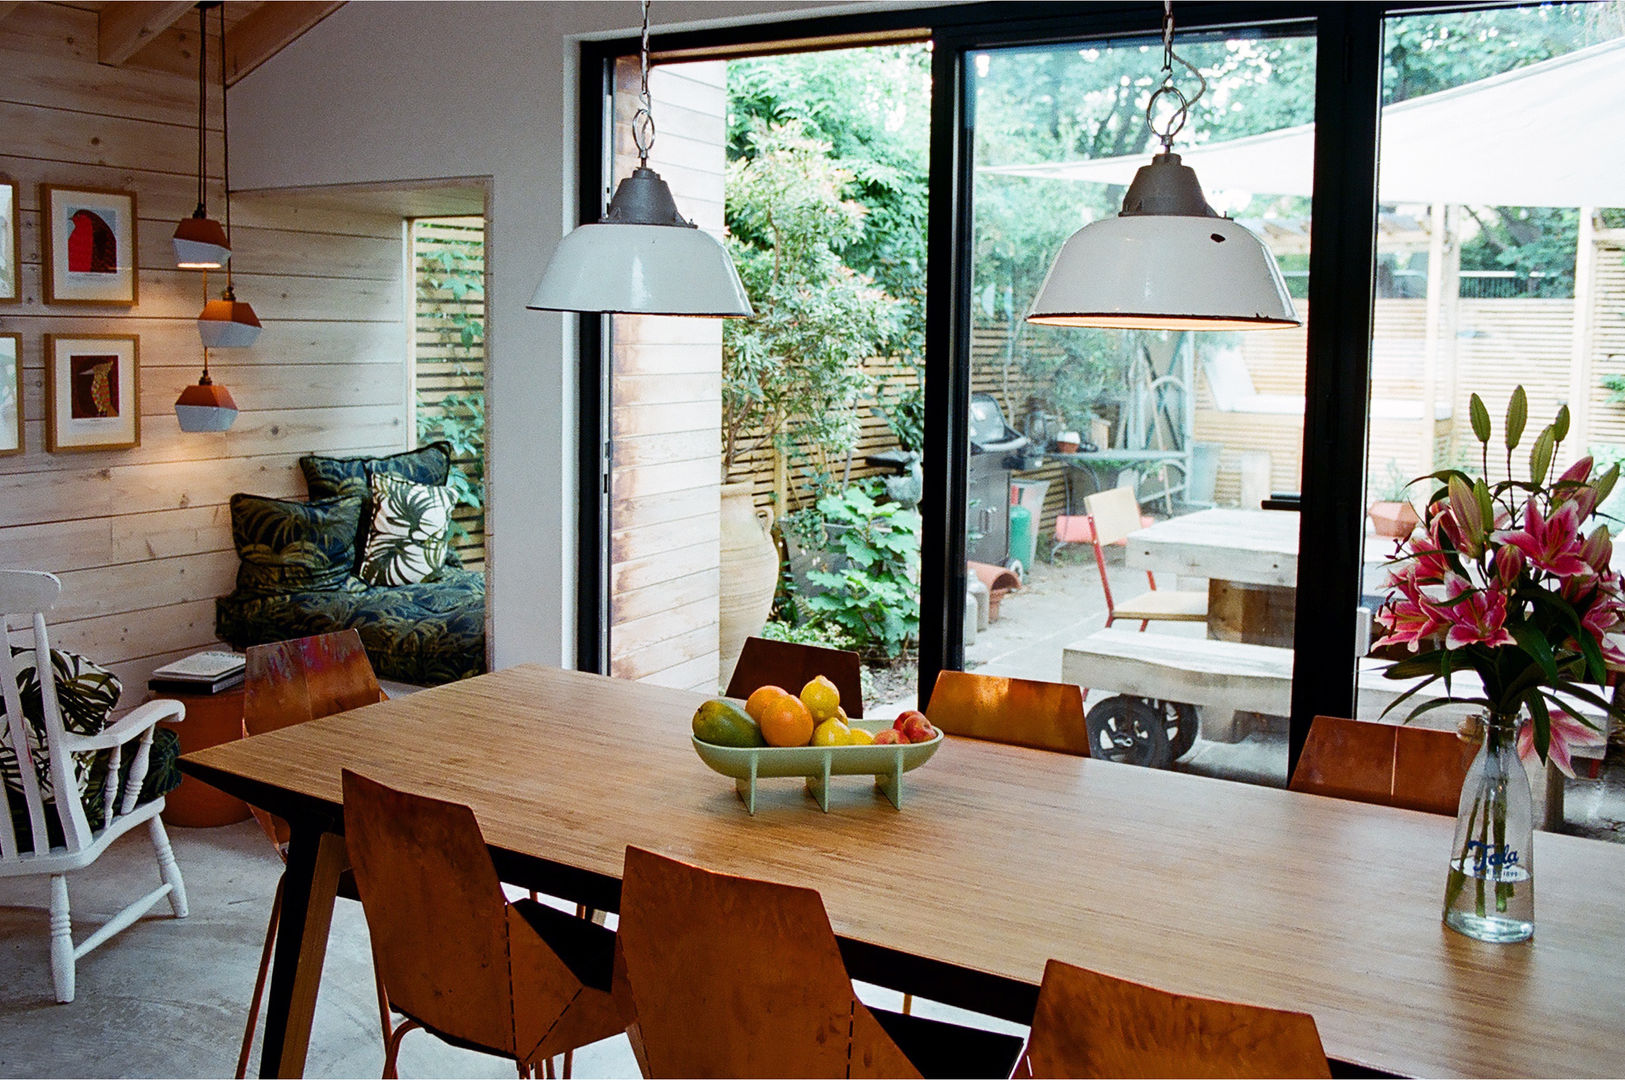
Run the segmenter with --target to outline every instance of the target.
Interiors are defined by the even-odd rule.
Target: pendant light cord
[[[229,162],[229,120],[227,74],[227,62],[225,42],[224,0],[219,4],[220,58],[220,81],[222,97],[223,184],[224,190],[224,227],[229,248],[232,239],[231,210],[231,192]],[[227,280],[223,298],[234,300],[231,263],[228,259],[225,267]]]
[[[632,120],[633,136],[639,156],[639,168],[646,168],[649,154],[655,140],[656,133],[652,113],[652,101],[649,88],[649,0],[641,0],[640,76],[639,107]]]
[[[198,116],[198,202],[194,217],[206,217],[205,204],[205,170],[206,166],[205,149],[206,128],[207,44],[206,10],[200,3],[198,7],[199,17],[199,93]]]
[[[1175,26],[1172,10],[1172,0],[1163,0],[1162,38],[1163,42],[1162,85],[1150,96],[1145,111],[1146,121],[1152,133],[1161,141],[1164,153],[1171,152],[1173,138],[1185,126],[1191,108],[1207,90],[1207,80],[1197,68],[1174,51],[1173,44]],[[1174,65],[1176,61],[1197,78],[1199,85],[1196,95],[1188,97],[1174,84]],[[1158,127],[1155,117],[1155,107],[1165,95],[1177,101],[1177,106],[1162,127]]]

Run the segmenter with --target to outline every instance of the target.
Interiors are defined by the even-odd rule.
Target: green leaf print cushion
[[[240,595],[277,595],[290,592],[345,589],[352,570],[364,499],[356,496],[299,502],[239,493],[230,498],[233,538],[241,563],[236,584]]]
[[[446,558],[451,515],[456,499],[449,487],[414,483],[375,472],[371,478],[373,512],[360,570],[360,577],[370,585],[405,585],[422,581],[440,569]]]

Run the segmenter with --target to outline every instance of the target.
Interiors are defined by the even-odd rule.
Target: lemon
[[[817,725],[812,734],[811,745],[820,747],[849,745],[853,738],[853,731],[837,719],[830,718]]]
[[[840,704],[839,692],[833,682],[825,676],[819,675],[805,684],[799,696],[817,722],[823,722],[835,717]]]
[[[871,745],[874,741],[874,735],[866,730],[859,728],[850,728],[850,732],[849,745]]]

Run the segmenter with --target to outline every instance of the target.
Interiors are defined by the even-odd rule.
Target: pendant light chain
[[[1147,123],[1151,131],[1162,143],[1164,153],[1171,152],[1173,138],[1185,126],[1191,108],[1207,90],[1207,81],[1198,68],[1173,51],[1174,25],[1171,0],[1163,0],[1162,36],[1163,42],[1162,84],[1149,98],[1145,111]],[[1195,95],[1188,97],[1174,84],[1174,65],[1176,61],[1197,78],[1199,87]],[[1155,106],[1165,95],[1177,100],[1177,106],[1162,128],[1158,128],[1155,116]]]
[[[639,168],[646,168],[649,154],[655,140],[656,132],[652,114],[652,101],[649,88],[649,0],[641,0],[640,76],[639,107],[632,120],[633,136],[639,156]]]
[[[209,346],[203,345],[203,368],[199,381],[199,385],[212,385],[212,380],[209,371]],[[206,269],[201,272],[204,304],[206,309],[209,302],[209,288]]]
[[[199,94],[198,117],[198,203],[195,217],[205,217],[205,175],[206,161],[205,152],[207,65],[206,59],[207,47],[206,9],[199,4]]]
[[[224,4],[223,0],[219,6],[220,61],[220,82],[222,94],[222,119],[224,214],[224,227],[229,247],[232,238],[231,215],[231,193],[229,163],[229,120],[227,76],[227,60],[225,47],[225,35]],[[232,281],[232,268],[229,260],[226,265],[227,284],[222,298],[235,299]]]

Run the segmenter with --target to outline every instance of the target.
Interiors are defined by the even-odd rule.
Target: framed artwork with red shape
[[[46,440],[49,453],[133,448],[140,444],[139,343],[134,335],[85,334],[81,335],[45,335]]]
[[[42,291],[46,304],[134,306],[138,299],[136,200],[134,192],[42,184],[40,191],[42,253],[44,257]]]
[[[23,392],[21,356],[21,335],[16,333],[0,333],[0,456],[22,454],[25,448],[22,410]]]

